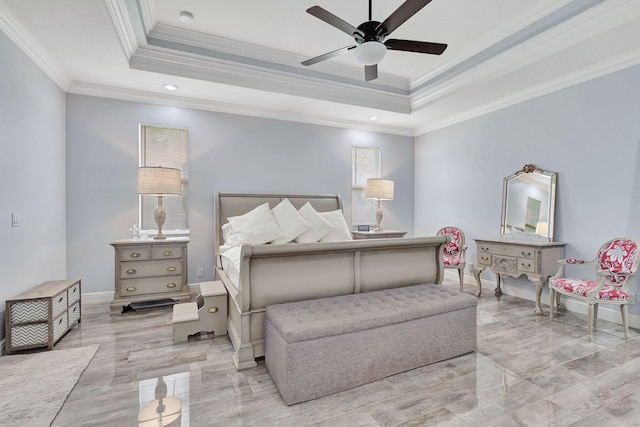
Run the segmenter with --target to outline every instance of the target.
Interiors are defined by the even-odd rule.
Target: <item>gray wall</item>
[[[611,238],[622,236],[640,237],[640,103],[640,67],[634,67],[493,113],[416,138],[415,230],[417,235],[433,234],[441,225],[459,225],[465,232],[469,245],[468,259],[475,263],[476,246],[473,238],[496,236],[500,231],[502,179],[528,163],[558,173],[555,240],[567,243],[565,256],[592,259],[601,245]],[[506,283],[532,290],[531,285],[523,279],[508,279]],[[586,274],[593,278],[593,271],[570,267],[567,274]],[[640,274],[633,278],[631,292],[639,294]],[[630,313],[640,314],[640,305],[629,306]],[[493,280],[494,276],[486,270],[482,277]],[[543,296],[543,303],[549,301]]]
[[[375,133],[148,104],[68,94],[66,103],[67,125],[67,262],[69,276],[82,278],[84,292],[112,291],[114,280],[114,256],[110,241],[130,237],[129,228],[138,221],[136,185],[138,161],[138,128],[140,123],[187,128],[190,132],[190,231],[188,279],[191,284],[201,281],[196,274],[198,267],[204,268],[206,281],[213,279],[213,197],[215,191],[298,193],[339,193],[344,199],[346,218],[350,217],[351,150],[353,145],[380,147],[382,151],[382,176],[396,181],[395,199],[385,203],[385,228],[407,230],[413,235],[414,138]]]
[[[4,33],[0,32],[0,127],[0,145],[2,153],[0,160],[0,245],[3,279],[0,289],[0,337],[4,337],[4,309],[6,300],[46,280],[62,279],[66,277],[65,234],[65,96],[62,90],[41,71]],[[11,227],[11,216],[13,212],[20,214],[21,223],[19,227]]]

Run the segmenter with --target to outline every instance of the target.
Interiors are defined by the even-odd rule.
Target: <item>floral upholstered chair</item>
[[[459,228],[451,226],[440,228],[436,235],[449,235],[451,239],[450,243],[445,244],[443,251],[443,260],[444,268],[451,269],[457,269],[460,282],[460,291],[463,292],[464,269],[466,264],[465,261],[465,252],[467,248],[465,244],[465,237],[463,231]]]
[[[550,318],[553,319],[554,315],[553,304],[556,293],[558,309],[565,309],[564,305],[560,303],[560,295],[576,298],[586,302],[588,306],[588,340],[591,341],[593,328],[597,321],[598,305],[602,303],[619,305],[624,329],[625,340],[628,336],[627,304],[629,300],[628,290],[631,278],[637,270],[639,260],[638,251],[640,243],[636,239],[630,238],[619,238],[608,241],[601,247],[595,259],[587,261],[572,258],[559,260],[560,266],[557,274],[549,279],[550,301]],[[590,280],[564,277],[564,265],[575,265],[594,264],[596,269],[596,280]]]

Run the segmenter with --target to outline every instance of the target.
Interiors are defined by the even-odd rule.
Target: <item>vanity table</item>
[[[565,243],[540,241],[501,237],[475,239],[477,247],[477,264],[474,270],[474,274],[479,289],[475,296],[480,296],[482,291],[480,275],[485,268],[489,268],[496,276],[497,286],[495,290],[496,297],[502,296],[501,280],[506,277],[516,278],[524,275],[532,282],[536,290],[535,313],[539,315],[543,314],[540,304],[541,291],[547,284],[548,278],[556,273],[558,269],[557,260],[564,258],[564,249]]]
[[[506,277],[516,278],[524,275],[532,282],[536,290],[535,313],[539,315],[543,314],[540,304],[541,291],[547,284],[549,277],[554,275],[558,269],[557,260],[564,258],[564,243],[554,242],[554,220],[557,177],[557,173],[543,170],[531,164],[527,164],[523,168],[503,179],[503,191],[500,237],[474,239],[477,246],[477,262],[474,272],[478,287],[477,297],[481,295],[482,289],[480,274],[488,267],[496,276],[497,286],[495,290],[496,297],[502,296],[501,283]]]

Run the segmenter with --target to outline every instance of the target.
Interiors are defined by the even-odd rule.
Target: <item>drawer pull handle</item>
[[[218,312],[218,307],[212,307],[208,309],[209,314],[210,313],[214,313]]]
[[[76,294],[74,293],[76,293],[78,289],[77,288],[73,288],[72,291],[72,293]]]
[[[133,292],[137,290],[137,288],[135,287],[128,287],[126,290],[129,292]]]
[[[162,254],[165,256],[171,256],[173,255],[172,251],[166,251]]]
[[[485,252],[489,251],[489,248],[487,247],[481,247],[482,251],[486,251]]]
[[[177,286],[176,283],[172,283],[174,282],[167,284],[166,287],[169,288],[173,288]]]
[[[531,256],[531,252],[526,252],[526,253],[523,251],[522,250],[522,255],[527,257]]]
[[[62,318],[60,318],[58,322],[59,325],[62,325],[64,319]]]
[[[135,274],[137,271],[134,269],[128,269],[126,272],[126,274]]]
[[[171,267],[167,267],[167,271],[175,271],[178,269],[174,266],[169,266]]]
[[[523,262],[521,265],[526,268],[532,267],[531,266],[531,264],[530,263],[525,265]]]
[[[58,303],[62,303],[62,302],[64,299],[65,298],[61,297],[58,299]]]
[[[131,253],[130,256],[134,258],[137,258],[141,256],[141,254],[137,252],[133,252],[135,253]]]

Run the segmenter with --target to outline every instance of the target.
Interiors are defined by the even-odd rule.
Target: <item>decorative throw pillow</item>
[[[319,212],[320,216],[332,224],[335,227],[331,231],[320,239],[320,242],[332,242],[337,241],[352,240],[352,235],[341,210],[334,210],[336,211],[324,212]]]
[[[333,229],[333,225],[326,220],[313,208],[309,202],[308,202],[298,210],[299,212],[304,219],[310,226],[310,228],[304,232],[295,239],[297,243],[309,243],[318,241]]]
[[[285,244],[292,241],[301,234],[312,227],[306,222],[302,216],[286,197],[275,207],[271,211],[280,229],[284,235],[284,237],[272,241],[271,244]]]
[[[267,202],[261,205],[241,216],[229,217],[228,220],[234,233],[236,238],[241,242],[255,245],[264,244],[279,238],[283,238],[284,236],[273,216]]]

